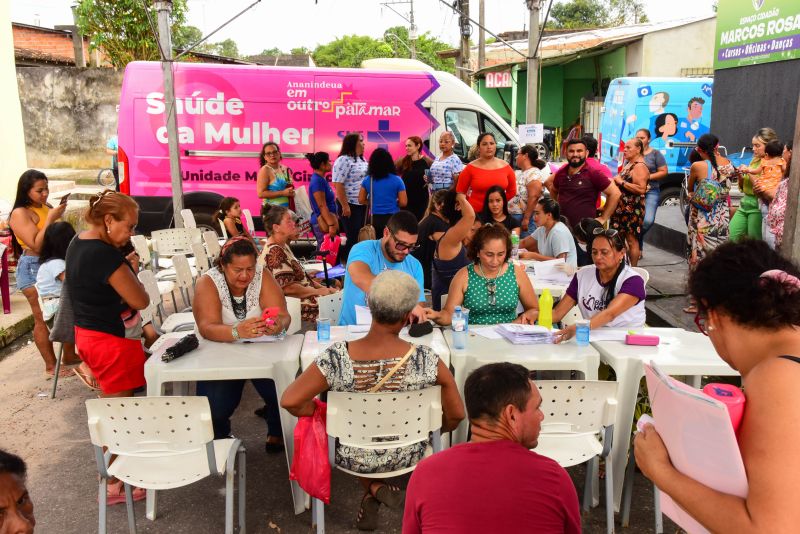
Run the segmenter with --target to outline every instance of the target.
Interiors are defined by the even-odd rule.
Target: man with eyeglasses
[[[426,301],[423,289],[424,280],[422,267],[419,261],[410,254],[417,248],[418,227],[416,217],[409,211],[401,210],[393,215],[388,221],[381,239],[363,241],[353,246],[348,259],[343,292],[343,302],[339,321],[340,325],[356,324],[356,306],[366,306],[366,296],[375,277],[383,271],[391,269],[408,273],[416,280],[419,287],[419,303],[412,311],[412,318],[416,323],[425,319],[422,305]]]

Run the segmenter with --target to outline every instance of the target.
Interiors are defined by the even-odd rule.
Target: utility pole
[[[460,67],[459,76],[461,80],[468,85],[471,85],[470,75],[471,69],[469,68],[470,64],[470,45],[469,40],[472,30],[469,17],[469,0],[460,0],[460,6],[461,15],[459,19],[461,34],[460,61]]]
[[[170,29],[170,17],[172,9],[172,0],[158,0],[153,3],[158,15],[159,44],[162,56],[162,68],[164,80],[164,100],[167,113],[166,118],[173,204],[173,216],[175,228],[183,228],[183,220],[179,215],[183,207],[182,175],[180,165],[180,159],[175,101],[174,80],[172,66],[172,49]]]
[[[411,59],[417,59],[416,48],[417,30],[414,19],[414,9],[413,0],[410,0],[410,18],[409,37],[410,51]]]
[[[486,45],[485,28],[485,4],[484,0],[479,0],[479,32],[478,55],[478,70],[482,69],[485,65],[485,49]]]
[[[784,256],[788,257],[796,262],[800,261],[800,217],[797,210],[800,209],[800,156],[795,156],[792,159],[788,185],[787,202],[785,211],[784,230],[782,243],[780,249]],[[800,96],[799,94],[795,126],[793,145],[795,153],[800,145]]]
[[[539,63],[537,57],[538,53],[537,49],[539,38],[539,24],[541,0],[525,0],[530,11],[529,22],[527,72],[526,113],[526,124],[533,124],[538,122],[538,79]]]

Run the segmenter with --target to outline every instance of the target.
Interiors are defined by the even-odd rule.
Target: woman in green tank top
[[[508,260],[511,243],[510,234],[503,226],[496,224],[488,224],[478,229],[468,247],[468,257],[474,262],[461,269],[455,276],[450,286],[447,301],[440,313],[426,308],[426,317],[441,325],[449,325],[456,306],[461,306],[469,310],[469,324],[483,325],[515,322],[532,325],[538,317],[538,303],[534,289],[523,267],[515,265]],[[521,302],[525,312],[517,316],[517,306]]]
[[[752,179],[747,171],[753,169],[758,169],[765,154],[764,150],[767,143],[777,139],[777,133],[772,128],[761,128],[752,140],[753,158],[748,166],[741,165],[738,169],[741,173],[739,180],[739,188],[744,194],[740,201],[738,209],[731,219],[729,229],[729,240],[736,241],[744,237],[756,239],[762,239],[762,214],[758,198],[753,189]]]

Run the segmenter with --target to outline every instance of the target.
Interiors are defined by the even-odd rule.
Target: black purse
[[[199,341],[196,334],[189,334],[170,347],[165,350],[161,357],[163,362],[169,362],[194,350],[199,347]]]

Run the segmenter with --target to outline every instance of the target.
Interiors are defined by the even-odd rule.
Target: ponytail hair
[[[318,170],[325,164],[330,162],[330,157],[328,153],[323,151],[313,153],[306,153],[305,156],[314,170]]]
[[[697,141],[697,147],[705,153],[714,170],[719,177],[718,167],[715,153],[719,144],[719,139],[713,133],[707,133],[700,136]]]
[[[235,204],[239,202],[239,199],[232,197],[224,197],[220,203],[218,210],[215,214],[215,219],[225,219],[227,211],[231,209]]]

